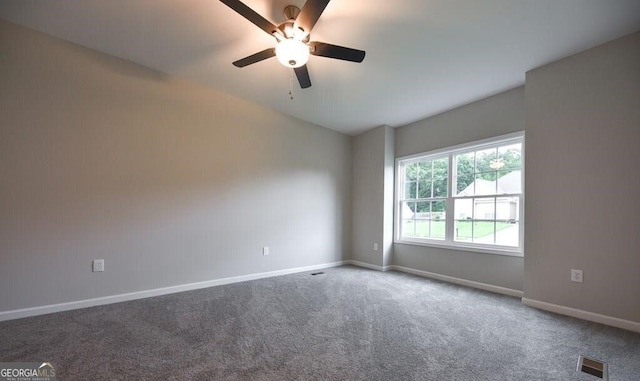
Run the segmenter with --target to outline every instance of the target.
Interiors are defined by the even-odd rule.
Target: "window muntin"
[[[398,177],[396,242],[443,245],[521,255],[523,230],[521,224],[523,208],[523,134],[519,133],[452,148],[396,160]]]

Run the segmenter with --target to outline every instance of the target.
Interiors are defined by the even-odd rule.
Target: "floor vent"
[[[586,373],[604,380],[608,380],[608,369],[607,364],[601,361],[584,357],[583,356],[579,356],[576,370],[580,372]]]
[[[323,272],[317,272],[315,273],[311,273],[312,276],[318,275],[322,275],[325,273]]]

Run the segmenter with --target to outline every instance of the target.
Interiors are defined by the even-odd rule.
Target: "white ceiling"
[[[627,34],[640,30],[640,0],[332,0],[313,30],[312,39],[367,51],[365,61],[360,64],[313,56],[308,64],[313,87],[301,91],[294,78],[294,100],[288,97],[291,70],[280,65],[274,58],[241,69],[233,66],[231,62],[274,45],[274,39],[217,0],[0,0],[0,18],[179,77],[185,78],[319,125],[349,134],[354,134],[380,125],[401,126],[523,84],[526,71]],[[245,4],[276,24],[282,21],[282,10],[287,3],[302,6],[305,0],[244,0]]]

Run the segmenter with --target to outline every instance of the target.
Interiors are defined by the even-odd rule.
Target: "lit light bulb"
[[[302,42],[292,38],[283,40],[277,44],[275,50],[278,61],[283,65],[290,68],[296,68],[305,65],[308,61],[310,53],[307,45]]]

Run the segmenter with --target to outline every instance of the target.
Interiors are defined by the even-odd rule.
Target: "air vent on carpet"
[[[311,273],[312,276],[321,275],[325,274],[323,273],[325,272],[317,272],[315,273]]]
[[[589,374],[604,380],[608,380],[608,369],[607,364],[601,361],[584,357],[583,356],[579,356],[576,370],[585,373]]]

